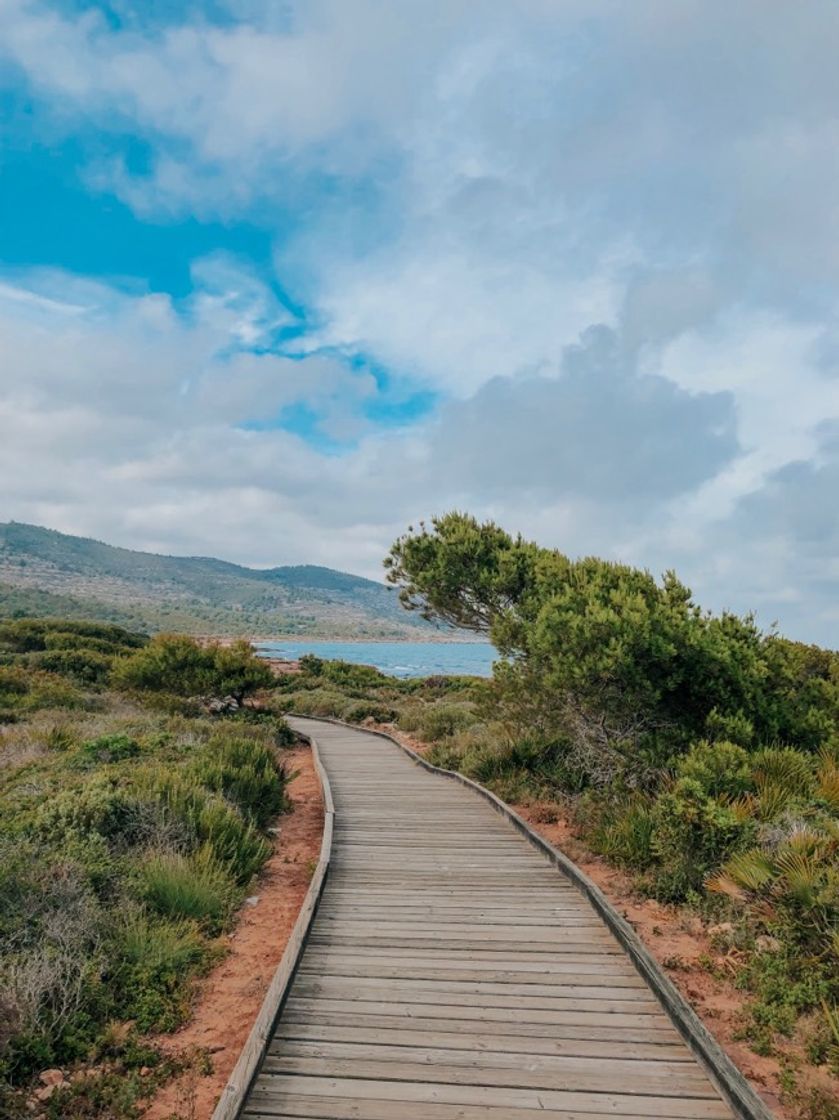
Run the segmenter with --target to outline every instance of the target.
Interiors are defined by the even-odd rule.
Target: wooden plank
[[[414,998],[408,1002],[368,999],[344,999],[321,996],[299,995],[295,984],[288,1004],[292,1010],[319,1011],[342,1011],[346,1012],[412,1016],[416,1014],[424,1017],[447,1019],[451,1017],[481,1021],[522,1022],[548,1024],[573,1024],[587,1026],[645,1027],[663,1020],[662,1015],[598,1009],[587,1010],[579,1007],[561,1008],[525,1008],[476,1005],[470,998],[468,1004],[457,1002],[455,998],[447,1002],[425,998]]]
[[[682,1120],[729,1120],[731,1114],[723,1102],[718,1100],[633,1095],[613,1093],[577,1093],[573,1091],[513,1088],[481,1085],[461,1085],[430,1081],[411,1081],[332,1076],[281,1074],[264,1074],[249,1099],[253,1107],[292,1095],[304,1096],[310,1094],[328,1097],[350,1098],[356,1096],[400,1103],[395,1115],[402,1116],[401,1102],[429,1103],[434,1102],[469,1105],[527,1108],[540,1111],[549,1109],[610,1114],[614,1117],[678,1118]]]
[[[708,1080],[697,1067],[656,1061],[634,1062],[612,1059],[607,1063],[597,1058],[510,1055],[441,1049],[288,1041],[271,1048],[262,1068],[269,1074],[296,1074],[442,1082],[449,1084],[467,1085],[477,1083],[501,1087],[553,1089],[592,1093],[612,1091],[630,1095],[649,1095],[718,1099]]]
[[[545,1023],[516,1020],[506,1016],[491,1019],[461,1018],[457,1015],[423,1016],[419,1008],[413,1008],[410,1014],[396,1014],[373,1010],[367,1005],[356,1005],[351,1011],[339,1010],[318,1004],[315,1009],[289,1004],[284,1011],[281,1024],[357,1026],[361,1029],[380,1027],[392,1032],[408,1029],[436,1032],[443,1031],[479,1035],[493,1044],[495,1037],[507,1035],[531,1039],[613,1041],[648,1043],[652,1045],[684,1044],[671,1024],[655,1022],[630,1027],[622,1023],[615,1025],[589,1022],[553,1022],[547,1028]],[[687,1048],[682,1051],[690,1057]]]
[[[301,974],[295,988],[296,992],[303,995],[366,999],[370,998],[403,1002],[415,999],[433,1002],[467,1002],[470,1006],[541,1007],[562,1009],[595,1008],[606,1002],[615,1010],[645,1011],[651,1014],[661,1015],[661,1008],[645,988],[615,990],[608,984],[598,986],[533,984],[522,985],[484,981],[460,981],[437,978],[427,979],[366,977],[362,984],[357,978],[328,973],[318,974],[308,971]]]
[[[554,969],[547,973],[540,968],[531,972],[511,970],[467,968],[462,966],[427,963],[421,965],[374,963],[361,965],[351,960],[318,960],[314,954],[307,954],[300,971],[300,975],[321,976],[341,976],[358,980],[364,978],[403,979],[440,979],[446,981],[530,985],[538,986],[550,975],[557,986],[594,985],[602,988],[648,990],[638,976],[622,975],[618,972],[606,973],[593,968],[590,972],[581,971],[578,965],[567,966],[566,971],[560,973]]]
[[[400,1101],[396,1118],[393,1102],[369,1099],[290,1095],[286,1097],[276,1095],[256,1109],[249,1108],[242,1114],[249,1120],[342,1120],[534,1120],[533,1110],[529,1108],[496,1107],[492,1105],[471,1106],[442,1104],[428,1101],[418,1104]],[[616,1114],[547,1109],[541,1109],[538,1120],[616,1120]],[[678,1120],[673,1117],[660,1117],[656,1120]]]
[[[278,1024],[271,1050],[283,1040],[362,1043],[399,1046],[410,1045],[435,1049],[463,1050],[477,1050],[485,1053],[573,1055],[599,1059],[658,1060],[693,1065],[693,1059],[679,1040],[660,1042],[611,1041],[607,1039],[545,1037],[541,1034],[525,1036],[500,1032],[494,1036],[485,1030],[474,1034],[466,1030],[448,1030],[449,1022],[433,1030],[414,1029],[410,1024],[401,1023],[385,1028],[366,1025],[369,1019],[359,1019],[352,1025],[343,1026],[321,1021],[305,1022],[286,1017]]]

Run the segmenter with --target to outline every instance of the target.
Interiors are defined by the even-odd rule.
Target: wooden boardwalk
[[[333,858],[324,894],[270,1046],[241,1113],[250,1120],[286,1117],[334,1120],[520,1120],[534,1116],[580,1120],[623,1117],[692,1120],[720,1120],[734,1116],[610,931],[586,899],[484,800],[465,787],[423,770],[393,744],[363,732],[301,718],[294,726],[316,737],[335,801]]]

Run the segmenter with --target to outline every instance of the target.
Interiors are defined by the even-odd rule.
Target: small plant
[[[220,932],[231,911],[235,898],[233,885],[224,868],[215,859],[211,849],[204,847],[190,859],[178,854],[166,854],[152,857],[140,868],[141,890],[149,905],[162,915],[173,918],[195,920],[211,933]]]
[[[608,803],[588,813],[582,806],[577,819],[587,840],[596,851],[619,864],[637,870],[647,869],[653,861],[654,818],[649,800],[639,795],[631,795]]]
[[[116,1009],[119,1014],[134,1021],[140,1030],[171,1030],[181,1022],[186,1014],[191,987],[189,979],[212,959],[210,951],[196,924],[191,921],[154,918],[139,909],[128,912],[116,929],[110,951],[114,960],[118,996]]]
[[[76,742],[74,734],[68,726],[64,725],[54,725],[46,734],[44,742],[48,750],[60,752],[66,752],[70,750],[74,747]]]
[[[96,739],[85,742],[81,748],[81,754],[88,762],[107,763],[118,762],[137,757],[141,752],[138,742],[129,736],[124,734],[102,735]]]
[[[752,787],[752,768],[748,754],[742,747],[727,741],[708,742],[704,740],[695,744],[687,754],[679,760],[677,767],[678,776],[698,784],[706,796],[713,798],[723,796],[736,799]]]
[[[261,743],[249,739],[217,736],[209,744],[195,766],[196,777],[205,787],[221,794],[241,811],[243,815],[258,827],[263,828],[283,809],[285,802],[285,775],[273,752]]]

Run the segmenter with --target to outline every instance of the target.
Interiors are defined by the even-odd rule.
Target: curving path
[[[359,1120],[529,1120],[537,1110],[543,1117],[582,1120],[623,1117],[722,1120],[734,1115],[612,934],[584,896],[483,799],[461,785],[422,769],[397,747],[377,736],[323,722],[295,719],[293,725],[316,738],[335,801],[333,856],[325,891],[271,1043],[240,1115],[255,1120],[282,1117]]]

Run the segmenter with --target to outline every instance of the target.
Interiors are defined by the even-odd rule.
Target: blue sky
[[[708,606],[755,611],[794,635],[839,645],[839,320],[839,163],[837,159],[839,19],[828,0],[802,6],[659,0],[617,6],[607,0],[482,0],[480,21],[470,0],[308,0],[130,4],[0,0],[0,514],[137,547],[213,554],[254,564],[312,561],[377,575],[387,544],[410,522],[457,505],[575,554],[596,553],[682,574]]]

